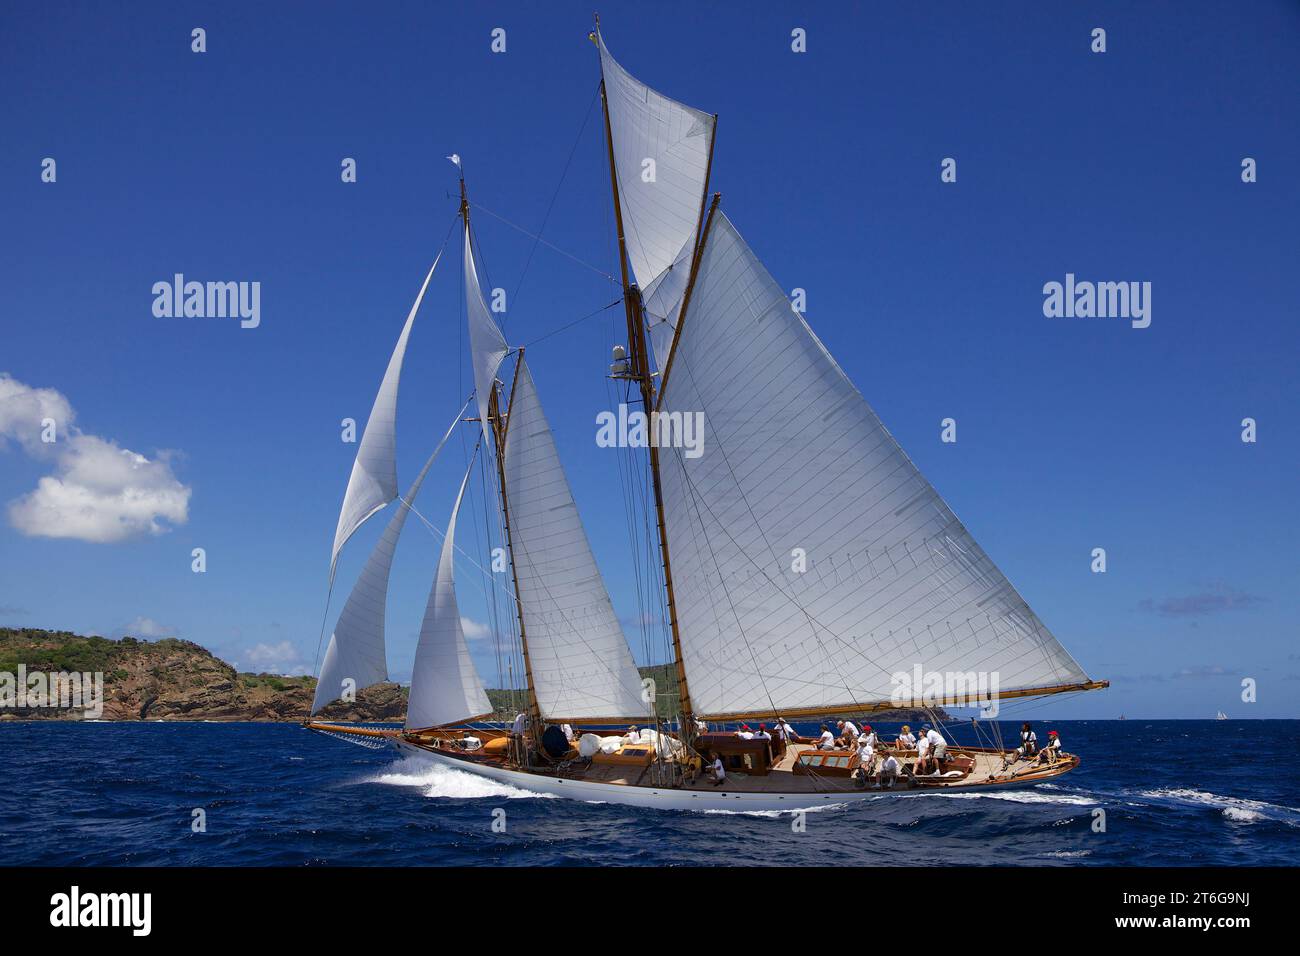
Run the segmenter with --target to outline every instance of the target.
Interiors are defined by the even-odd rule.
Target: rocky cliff
[[[0,628],[0,673],[16,674],[20,663],[30,672],[102,672],[105,698],[103,720],[209,720],[298,721],[308,714],[316,682],[314,678],[241,673],[197,644],[173,638],[145,641],[130,637],[114,640],[46,630]],[[361,691],[355,704],[336,703],[321,713],[321,719],[353,721],[401,721],[406,709],[405,690],[396,684],[381,684]],[[68,718],[75,715],[57,709],[0,707],[0,719]]]

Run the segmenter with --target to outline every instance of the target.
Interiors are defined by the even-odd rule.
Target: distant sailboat
[[[853,747],[819,748],[785,728],[785,720],[865,716],[898,707],[892,676],[924,661],[928,671],[998,673],[1001,700],[1101,689],[1047,629],[893,438],[708,192],[717,118],[664,96],[632,77],[608,52],[597,25],[603,115],[629,345],[616,347],[609,377],[662,422],[703,412],[705,454],[651,442],[642,459],[646,534],[663,587],[655,598],[671,639],[673,703],[667,716],[636,664],[589,545],[523,347],[510,347],[484,299],[463,173],[460,181],[465,295],[482,464],[494,479],[511,582],[510,615],[521,656],[526,704],[511,730],[473,724],[493,710],[465,642],[452,570],[457,519],[469,473],[455,499],[417,645],[406,726],[399,732],[309,721],[309,728],[369,743],[383,740],[408,753],[536,792],[653,807],[697,809],[790,809],[867,798],[887,789],[920,793],[1030,786],[1078,766],[1078,756],[1062,753],[1051,763],[1019,760],[993,736],[985,747],[947,745],[947,763],[931,774],[914,748],[880,742],[902,765],[896,781]],[[432,458],[392,517],[332,632],[312,710],[385,678],[384,607],[393,547]],[[340,550],[359,525],[397,497],[394,431],[396,391],[405,347],[432,268],[399,338],[354,464],[331,555],[331,583]],[[792,573],[788,558],[798,552],[822,563],[813,574]],[[954,694],[912,700],[919,707],[970,703]],[[715,756],[728,770],[724,785],[704,776]],[[770,737],[743,724],[762,720],[782,729]],[[599,729],[631,722],[647,728],[624,733]]]
[[[1227,720],[1228,718],[1224,712],[1220,710],[1216,714],[1215,720]]]

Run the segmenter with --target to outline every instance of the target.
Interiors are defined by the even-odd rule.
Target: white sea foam
[[[1294,827],[1300,827],[1300,809],[1292,808],[1255,800],[1225,796],[1199,790],[1183,788],[1162,788],[1154,790],[1139,791],[1139,796],[1158,801],[1170,801],[1220,810],[1225,819],[1234,823],[1254,823],[1263,820],[1281,822]]]
[[[1082,806],[1096,805],[1098,801],[1090,798],[1064,793],[1043,793],[1026,790],[984,793],[972,793],[934,794],[950,799],[989,799],[1031,804],[1062,804]]]
[[[716,815],[737,815],[770,818],[777,818],[802,812],[807,813],[814,813],[844,808],[849,804],[841,803],[822,804],[802,809],[735,810],[725,809],[707,809],[695,812]]]
[[[537,793],[495,781],[479,775],[431,763],[423,759],[407,757],[395,762],[385,771],[368,778],[364,782],[396,786],[424,788],[426,798],[477,799],[494,797],[513,798],[553,798],[554,795]]]

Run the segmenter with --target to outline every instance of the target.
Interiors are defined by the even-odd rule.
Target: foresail
[[[354,691],[387,680],[385,625],[387,590],[394,552],[409,511],[430,468],[468,406],[468,401],[455,418],[399,505],[366,562],[341,612],[324,657],[312,705],[313,714],[348,691]]]
[[[345,543],[361,524],[397,496],[396,451],[395,437],[396,423],[396,406],[403,361],[414,320],[442,253],[439,251],[415,299],[387,367],[360,442],[341,509],[331,556],[330,579],[332,585],[340,551]]]
[[[1085,682],[1087,678],[919,472],[724,216],[714,219],[661,398],[660,413],[704,413],[702,455],[688,459],[679,447],[662,451],[666,517],[684,661],[696,712],[713,715],[843,707],[895,699],[895,675],[950,672],[996,674],[1002,691]]]
[[[462,625],[455,588],[454,573],[455,532],[458,513],[470,473],[468,469],[456,498],[447,527],[438,564],[423,619],[413,667],[406,721],[407,729],[439,726],[489,714],[493,709],[471,658]]]
[[[639,286],[646,290],[667,268],[681,269],[680,254],[685,247],[687,270],[702,210],[715,117],[659,94],[629,74],[614,59],[598,35],[601,62],[628,257]],[[664,310],[671,314],[667,321],[675,321],[676,303]]]
[[[513,558],[535,691],[542,716],[556,718],[636,717],[648,715],[652,707],[642,699],[640,677],[593,556],[528,367],[521,359],[510,407],[503,462]]]
[[[484,437],[484,448],[492,447],[488,420],[488,404],[498,368],[508,351],[505,339],[486,304],[479,282],[472,246],[471,232],[467,224],[464,231],[464,270],[470,347],[479,415]]]

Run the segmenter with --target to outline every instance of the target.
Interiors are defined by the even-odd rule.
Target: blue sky
[[[1046,622],[1107,690],[1023,711],[1056,716],[1300,716],[1296,492],[1300,461],[1296,264],[1299,260],[1300,4],[1259,3],[1043,4],[606,4],[601,11],[606,42],[627,68],[670,95],[720,114],[713,181],[731,218],[785,288],[806,288],[810,323],[923,471]],[[56,4],[0,10],[0,329],[0,371],[27,387],[53,389],[76,410],[76,428],[149,458],[163,492],[190,489],[183,520],[112,543],[45,537],[0,523],[0,623],[117,634],[143,619],[249,666],[310,667],[320,624],[330,542],[355,447],[338,441],[340,418],[365,416],[408,307],[455,214],[453,150],[464,157],[472,199],[534,232],[546,219],[545,239],[598,268],[576,264],[487,215],[476,216],[489,282],[511,292],[507,336],[526,343],[609,303],[618,292],[600,272],[616,272],[587,3],[422,4]],[[636,615],[613,452],[594,446],[594,415],[609,405],[604,374],[622,317],[616,308],[529,348],[530,362],[619,613]],[[404,488],[470,389],[455,256],[440,266],[411,339],[399,408],[399,481]],[[179,271],[194,279],[261,281],[262,325],[243,330],[232,320],[154,318],[151,286]],[[1041,287],[1070,271],[1084,279],[1152,282],[1152,326],[1139,330],[1118,319],[1046,319]],[[399,550],[389,608],[390,667],[408,673],[438,542],[413,520]],[[0,502],[23,501],[61,461],[10,434],[0,439]],[[419,507],[442,527],[469,443],[435,467]],[[370,522],[346,553],[339,576],[350,581],[383,522]],[[957,419],[958,443],[939,442],[939,421]],[[208,573],[190,573],[191,548],[206,548]],[[1241,678],[1258,680],[1258,703],[1240,702]],[[340,182],[342,158],[358,160],[358,183]],[[1258,183],[1241,182],[1242,157],[1258,160]],[[808,53],[790,52],[792,28],[807,29]],[[208,53],[190,52],[193,27],[207,29]],[[957,159],[957,183],[940,183],[942,158]],[[1108,551],[1108,573],[1090,573],[1094,547]],[[507,53],[489,51],[492,28],[507,30]],[[1258,421],[1258,443],[1239,440],[1245,416]],[[1107,52],[1089,51],[1093,27],[1107,29]],[[57,160],[57,183],[41,183],[42,158]]]

